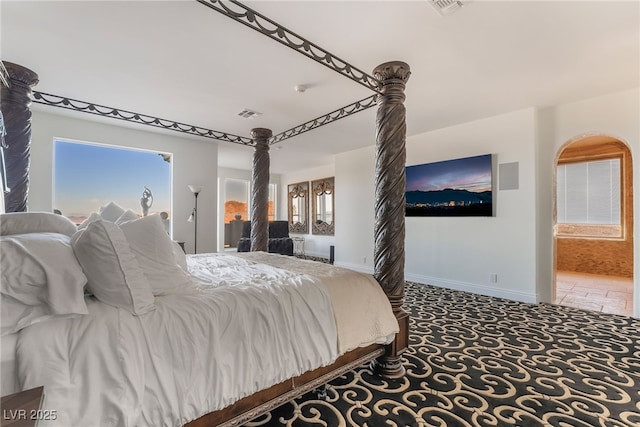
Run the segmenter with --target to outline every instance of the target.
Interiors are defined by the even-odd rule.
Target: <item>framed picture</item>
[[[334,177],[311,181],[312,213],[312,234],[321,235],[334,235],[335,225],[334,216],[335,206],[334,202],[335,188],[335,181]]]
[[[405,210],[406,216],[494,216],[493,201],[492,154],[477,156],[457,159],[406,167]]]
[[[300,233],[304,234],[308,233],[308,215],[309,193],[309,182],[298,182],[300,183],[288,184],[288,210],[289,232],[292,233]]]

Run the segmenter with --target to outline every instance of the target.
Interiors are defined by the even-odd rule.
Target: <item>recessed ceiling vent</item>
[[[442,15],[447,15],[452,13],[458,10],[463,6],[471,0],[428,0],[431,5]]]
[[[238,113],[237,112],[238,116],[249,119],[251,119],[259,116],[263,114],[259,112],[257,112],[246,108],[244,109]]]

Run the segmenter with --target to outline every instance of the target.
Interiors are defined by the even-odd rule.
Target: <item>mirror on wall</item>
[[[312,233],[320,235],[334,235],[334,199],[335,181],[334,177],[317,180],[311,182],[312,203],[313,207],[312,212]]]
[[[308,233],[308,208],[309,182],[301,182],[288,185],[288,210],[289,232],[292,233],[300,233],[304,234]]]

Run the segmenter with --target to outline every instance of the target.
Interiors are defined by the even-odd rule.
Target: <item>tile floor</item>
[[[627,278],[570,272],[556,271],[556,304],[620,315],[633,316],[633,280]]]

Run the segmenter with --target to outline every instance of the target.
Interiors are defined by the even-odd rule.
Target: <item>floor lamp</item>
[[[198,219],[197,210],[197,206],[198,196],[202,188],[199,186],[192,185],[188,185],[189,189],[191,190],[195,197],[195,204],[192,212],[188,219],[188,222],[194,222],[194,254],[197,253],[197,217]]]

